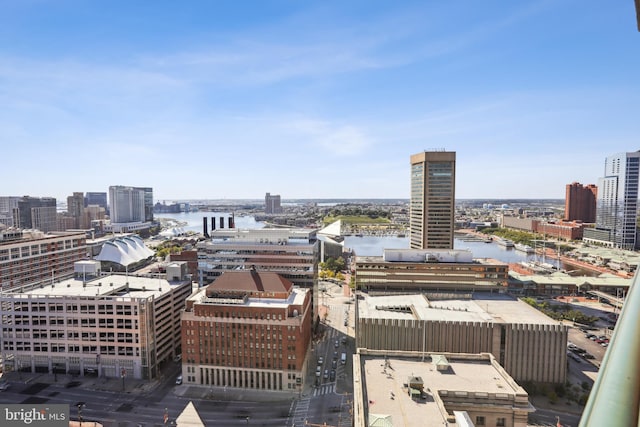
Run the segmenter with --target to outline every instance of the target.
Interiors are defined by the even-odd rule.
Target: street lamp
[[[124,368],[121,368],[122,387],[122,390],[125,391],[125,382],[126,372],[126,368],[122,367]]]
[[[82,403],[78,403],[77,405],[78,411],[78,415],[80,426],[82,426],[82,420],[83,422],[82,415],[82,409],[83,405]]]

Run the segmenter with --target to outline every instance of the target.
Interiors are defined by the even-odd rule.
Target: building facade
[[[96,205],[104,208],[106,212],[108,208],[107,193],[105,192],[86,192],[85,197],[85,206]]]
[[[585,230],[583,240],[591,243],[609,246],[616,248],[632,250],[636,248],[638,194],[640,171],[640,151],[615,154],[605,159],[605,176],[599,179],[598,190],[595,228]]]
[[[585,185],[576,182],[566,185],[565,208],[564,221],[580,221],[588,223],[594,223],[596,219],[596,208],[597,188],[594,184]]]
[[[73,226],[68,228],[78,229],[82,227],[82,219],[84,211],[85,205],[85,200],[84,193],[80,192],[74,192],[72,196],[67,196],[67,215],[73,219]]]
[[[0,230],[3,226],[6,228],[15,227],[14,218],[14,213],[18,208],[18,203],[22,197],[8,196],[0,196]]]
[[[20,287],[53,280],[57,277],[65,277],[73,275],[73,263],[86,258],[88,250],[86,242],[86,234],[82,232],[65,232],[45,233],[35,230],[23,230],[12,229],[0,232],[0,289],[4,290],[15,289]]]
[[[111,222],[117,224],[143,222],[149,222],[153,221],[153,193],[151,188],[143,187],[111,186],[109,189],[109,195]]]
[[[411,170],[410,217],[409,223],[410,235],[410,247],[414,249],[453,249],[454,234],[456,153],[443,151],[427,151],[410,156]]]
[[[4,291],[0,293],[0,317],[2,321],[1,347],[5,371],[14,371],[69,374],[117,378],[153,379],[158,377],[160,363],[173,359],[181,350],[180,314],[192,289],[190,280],[171,281],[158,277],[145,277],[118,275],[105,275],[87,281],[81,277],[23,288],[21,292]]]
[[[23,196],[18,202],[18,208],[14,213],[14,226],[18,228],[29,229],[36,229],[46,233],[53,231],[58,231],[57,226],[57,204],[55,198],[47,197],[38,198],[27,196]]]
[[[200,290],[188,299],[186,310],[181,317],[183,333],[182,347],[183,379],[187,384],[279,391],[300,391],[303,385],[307,351],[311,340],[312,307],[310,290],[293,287],[292,283],[275,273],[251,271],[225,272],[210,285]]]
[[[385,249],[383,257],[369,256],[356,256],[356,287],[360,290],[370,292],[406,292],[427,291],[444,293],[455,292],[498,291],[505,291],[507,286],[509,265],[490,259],[473,259],[471,253],[465,250],[406,250]]]
[[[559,384],[565,382],[567,374],[567,349],[568,327],[546,316],[524,302],[505,296],[499,297],[477,296],[472,299],[430,299],[421,294],[387,295],[372,296],[364,294],[356,300],[356,347],[379,350],[469,353],[491,353],[510,375],[518,381],[530,381]]]
[[[281,195],[271,195],[270,193],[266,193],[265,198],[265,214],[279,214],[283,212],[281,205]]]

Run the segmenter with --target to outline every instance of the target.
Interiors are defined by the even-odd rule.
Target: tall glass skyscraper
[[[148,222],[153,221],[153,195],[152,188],[144,187],[109,186],[110,207],[111,219],[112,223]]]
[[[596,226],[594,230],[585,229],[584,240],[596,243],[603,243],[616,248],[632,250],[636,247],[636,235],[639,181],[640,177],[640,151],[635,152],[619,153],[605,158],[605,172],[603,177],[599,179],[596,213]]]
[[[453,249],[454,231],[455,197],[455,177],[456,153],[444,151],[427,151],[412,155],[410,159],[411,167],[410,222],[410,248],[415,249]]]

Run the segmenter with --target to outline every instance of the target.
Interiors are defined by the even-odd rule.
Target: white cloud
[[[337,125],[327,122],[303,119],[285,125],[292,130],[301,134],[314,146],[320,148],[326,153],[341,157],[354,156],[359,155],[373,145],[373,141],[365,135],[364,131],[353,125]]]

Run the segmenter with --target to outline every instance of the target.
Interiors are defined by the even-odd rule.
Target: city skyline
[[[150,186],[156,200],[213,199],[262,199],[267,191],[287,199],[410,198],[410,154],[438,148],[457,152],[456,199],[563,199],[567,183],[597,184],[607,155],[638,150],[640,96],[640,41],[633,2],[602,4],[540,1],[513,4],[497,2],[454,4],[412,1],[395,4],[360,2],[345,4],[337,2],[309,3],[263,2],[251,8],[216,2],[133,4],[118,1],[105,4],[42,1],[2,4],[0,32],[6,42],[0,46],[0,138],[4,162],[0,172],[3,196],[55,197],[60,202],[75,192],[106,192],[111,185]]]

